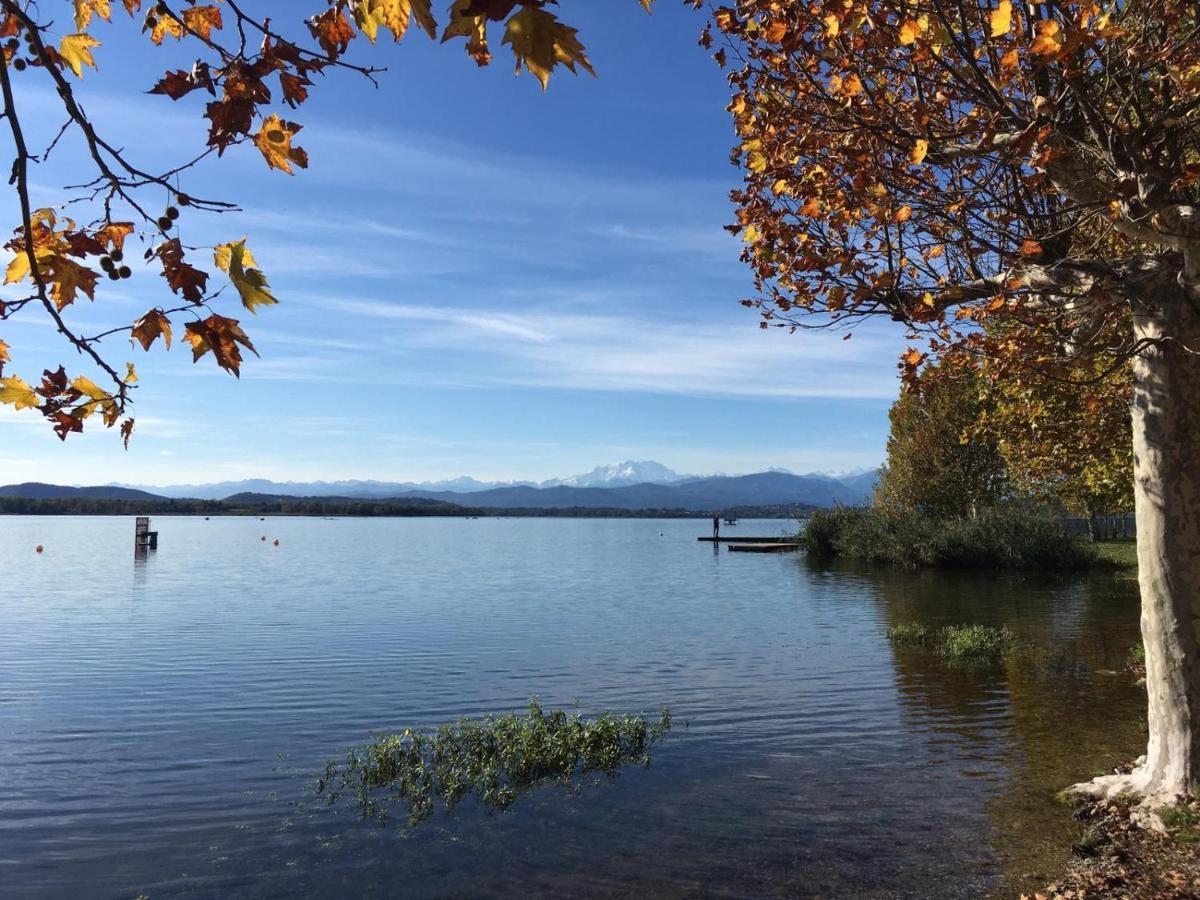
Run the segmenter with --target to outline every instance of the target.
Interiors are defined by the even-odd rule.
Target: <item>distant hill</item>
[[[33,482],[19,484],[0,486],[0,497],[10,497],[32,499],[67,499],[78,498],[124,500],[157,501],[167,499],[161,496],[137,489],[114,486],[70,487]]]

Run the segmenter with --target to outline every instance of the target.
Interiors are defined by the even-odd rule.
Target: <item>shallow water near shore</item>
[[[1144,691],[1118,671],[1137,636],[1137,585],[1127,577],[1028,578],[814,566],[798,555],[734,554],[694,540],[709,526],[696,520],[155,518],[159,551],[135,561],[131,518],[0,517],[0,897],[327,896],[763,896],[968,897],[1033,889],[1053,873],[1079,832],[1052,796],[1058,789],[1137,755],[1144,742]],[[569,794],[557,786],[541,787],[503,814],[466,803],[409,831],[356,821],[352,811],[313,803],[312,777],[325,763],[376,732],[522,708],[533,694],[549,707],[673,714],[675,727],[646,769],[634,767]],[[926,652],[893,649],[884,631],[907,622],[1003,624],[1051,651],[1054,666],[954,670]],[[729,534],[778,535],[788,523],[742,520]]]

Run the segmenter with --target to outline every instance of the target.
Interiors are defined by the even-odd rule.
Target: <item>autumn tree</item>
[[[14,157],[9,181],[19,210],[4,281],[23,292],[0,300],[0,323],[19,317],[45,317],[82,362],[82,372],[60,365],[33,379],[7,371],[28,361],[13,359],[0,331],[0,403],[44,416],[61,439],[80,431],[93,416],[120,430],[127,446],[133,429],[132,396],[138,385],[135,365],[109,352],[119,337],[148,352],[157,342],[168,351],[175,336],[190,346],[194,362],[209,356],[224,370],[238,376],[245,352],[257,352],[231,306],[253,314],[279,302],[244,237],[207,248],[184,245],[178,231],[182,219],[236,209],[233,199],[199,196],[188,189],[188,176],[201,160],[246,151],[260,154],[266,167],[288,176],[308,167],[310,159],[297,138],[302,126],[291,119],[317,87],[317,76],[345,73],[373,84],[385,71],[371,62],[352,60],[351,47],[390,36],[397,43],[411,30],[461,44],[479,67],[491,62],[495,37],[513,53],[517,73],[527,71],[545,88],[555,68],[595,73],[577,32],[555,16],[556,0],[442,0],[441,26],[432,0],[315,0],[292,4],[285,22],[269,19],[260,0],[0,0],[0,93]],[[180,68],[168,68],[157,82],[137,88],[190,107],[206,121],[207,139],[189,159],[144,160],[105,137],[104,123],[89,116],[74,89],[75,80],[92,76],[104,54],[96,23],[125,17],[150,45],[175,48]],[[73,304],[103,301],[103,281],[160,276],[164,301],[130,323],[89,336],[71,321]],[[34,208],[30,198],[31,171],[63,141],[80,140],[93,168],[78,174],[55,208]],[[22,123],[26,105],[45,101],[21,99],[30,82],[50,87],[61,105],[63,129],[37,147]],[[636,0],[648,13],[654,0]]]
[[[1134,772],[1084,786],[1093,793],[1135,792],[1145,797],[1144,809],[1200,792],[1200,452],[1200,59],[1200,11],[1190,0],[830,0],[742,0],[715,9],[702,39],[730,71],[733,115],[746,182],[733,198],[758,292],[746,302],[762,311],[764,327],[844,327],[868,319],[892,320],[913,339],[900,365],[910,381],[929,356],[970,367],[987,362],[994,371],[1018,381],[1065,359],[1091,359],[1101,373],[1132,363],[1134,479],[1150,731],[1147,753]]]
[[[903,391],[889,412],[890,430],[887,445],[887,459],[876,490],[876,504],[897,512],[915,512],[934,517],[965,517],[1002,499],[1006,483],[1006,467],[994,434],[980,427],[984,414],[980,375],[970,371],[943,366],[930,368],[911,389]]]
[[[1125,366],[1104,374],[1097,359],[1076,359],[1053,376],[991,382],[983,379],[986,411],[975,430],[982,439],[994,441],[1003,461],[1013,491],[1036,500],[1055,503],[1074,513],[1088,517],[1092,536],[1108,536],[1104,521],[1114,513],[1127,513],[1133,506],[1133,456],[1129,408],[1132,397],[1132,367]]]

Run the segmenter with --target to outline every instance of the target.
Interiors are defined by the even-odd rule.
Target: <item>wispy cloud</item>
[[[680,324],[655,319],[544,310],[510,314],[452,306],[414,305],[356,299],[329,298],[312,301],[343,316],[405,323],[383,337],[391,347],[436,350],[443,362],[454,359],[460,385],[499,385],[673,394],[779,397],[891,398],[895,392],[895,356],[901,346],[889,336],[864,332],[848,343],[832,333],[789,335],[758,330],[749,314],[743,320]]]

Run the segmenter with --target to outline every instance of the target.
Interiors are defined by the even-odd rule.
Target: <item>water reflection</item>
[[[1062,865],[1064,849],[1083,833],[1054,798],[1066,786],[1129,760],[1145,746],[1144,691],[1120,672],[1130,645],[1137,637],[1138,596],[1135,582],[1104,576],[1080,578],[981,577],[966,574],[879,572],[873,573],[888,626],[914,621],[930,624],[975,623],[1009,627],[1047,653],[1037,660],[1015,660],[974,670],[948,665],[931,653],[913,648],[893,648],[893,658],[905,716],[927,733],[930,745],[960,761],[957,772],[989,783],[986,808],[992,827],[989,840],[1003,861],[1003,893],[1033,892]]]

